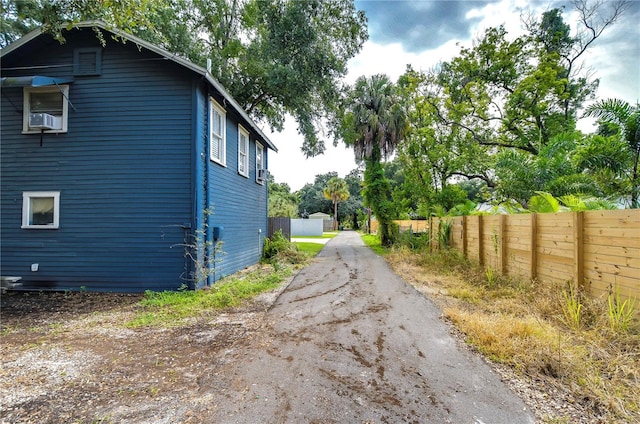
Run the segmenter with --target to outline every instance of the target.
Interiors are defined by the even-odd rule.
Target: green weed
[[[569,283],[569,291],[563,290],[563,296],[565,301],[562,305],[562,308],[566,324],[571,328],[576,330],[580,329],[582,322],[582,308],[583,308],[577,288],[574,288],[574,284]]]
[[[179,325],[186,319],[200,316],[211,309],[218,310],[240,305],[242,301],[258,294],[276,288],[291,272],[291,268],[283,267],[277,272],[266,272],[256,271],[241,278],[235,278],[228,281],[220,282],[209,289],[196,291],[167,291],[159,292],[147,291],[140,303],[140,309],[134,318],[125,325],[129,327],[138,327],[162,325]]]
[[[382,246],[380,238],[374,234],[365,234],[361,236],[361,237],[365,244],[370,248],[376,253],[382,256],[386,255],[388,253],[388,249]]]
[[[428,232],[416,233],[409,231],[405,231],[400,233],[396,243],[401,246],[406,246],[413,250],[419,251],[421,250],[425,250],[429,248],[430,240]]]
[[[494,286],[496,282],[496,276],[492,267],[488,266],[485,271],[486,279],[487,279],[487,283],[490,288]]]
[[[622,302],[618,288],[616,286],[616,289],[610,292],[607,301],[608,310],[607,311],[610,327],[613,332],[628,332],[632,324],[636,313],[635,306],[635,299],[628,298]]]
[[[274,265],[274,269],[279,269],[279,265],[278,262],[293,264],[301,264],[305,263],[307,259],[307,255],[299,251],[296,245],[288,240],[283,234],[281,230],[278,230],[272,237],[266,238],[263,251],[263,260]]]

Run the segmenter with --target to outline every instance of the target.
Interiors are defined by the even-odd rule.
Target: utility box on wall
[[[218,227],[213,227],[213,241],[216,242],[222,239],[223,227],[217,226]]]

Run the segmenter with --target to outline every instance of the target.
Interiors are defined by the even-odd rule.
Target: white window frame
[[[238,172],[239,174],[248,178],[249,176],[249,132],[245,128],[238,124]]]
[[[226,111],[212,98],[210,98],[209,125],[210,160],[218,163],[221,165],[226,166]],[[215,114],[219,114],[221,121],[221,134],[214,133],[213,127],[214,118]],[[218,157],[214,156],[214,142],[219,143],[218,148]]]
[[[26,229],[59,229],[60,209],[60,191],[40,191],[34,192],[28,191],[30,192],[23,192],[22,224],[21,228]],[[53,223],[44,225],[40,225],[30,224],[32,215],[31,206],[31,198],[50,198],[54,198]]]
[[[264,156],[264,146],[260,143],[256,141],[256,182],[262,185],[266,179],[265,159]],[[260,169],[265,170],[264,175],[265,173],[265,177],[262,181],[257,177]],[[259,162],[260,159],[260,164]]]
[[[29,127],[29,117],[31,113],[31,93],[61,93],[62,109],[62,115],[58,116],[61,122],[61,129],[44,130],[44,133],[66,133],[68,130],[68,109],[69,85],[52,85],[54,86],[34,87],[25,87],[23,91],[23,134],[32,134],[41,133],[43,130],[35,128],[33,129]]]

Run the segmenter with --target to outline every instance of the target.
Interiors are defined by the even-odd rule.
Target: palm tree
[[[615,203],[604,199],[591,196],[575,195],[568,195],[556,197],[547,192],[537,191],[535,195],[529,200],[529,212],[542,213],[555,213],[565,211],[609,210],[617,209]]]
[[[323,194],[325,198],[333,202],[334,210],[334,216],[333,229],[334,231],[338,229],[338,203],[344,201],[348,199],[350,195],[346,181],[337,177],[332,177],[327,183],[327,184],[323,191]]]
[[[357,162],[364,160],[366,166],[364,176],[364,189],[363,194],[366,202],[372,209],[379,222],[381,244],[388,245],[392,242],[391,226],[392,212],[390,198],[391,192],[389,183],[384,174],[382,160],[388,158],[394,151],[397,146],[404,138],[408,123],[407,117],[400,100],[396,87],[387,76],[378,74],[368,78],[363,76],[358,78],[348,100],[342,122],[342,134],[346,144],[353,147]]]
[[[631,205],[634,209],[640,207],[640,183],[638,173],[640,154],[640,107],[638,103],[634,106],[625,101],[618,99],[606,99],[595,103],[587,108],[585,116],[597,118],[601,125],[612,125],[617,129],[617,133],[624,143],[624,150],[618,153],[623,153],[627,158],[631,166],[630,171],[617,160],[609,161],[605,158],[598,157],[595,155],[590,158],[591,162],[603,168],[616,172],[627,174],[630,183],[631,201]]]

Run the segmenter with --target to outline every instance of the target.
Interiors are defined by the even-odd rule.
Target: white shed
[[[309,215],[309,219],[318,219],[327,220],[331,219],[329,214],[324,213],[320,212],[317,212]]]

